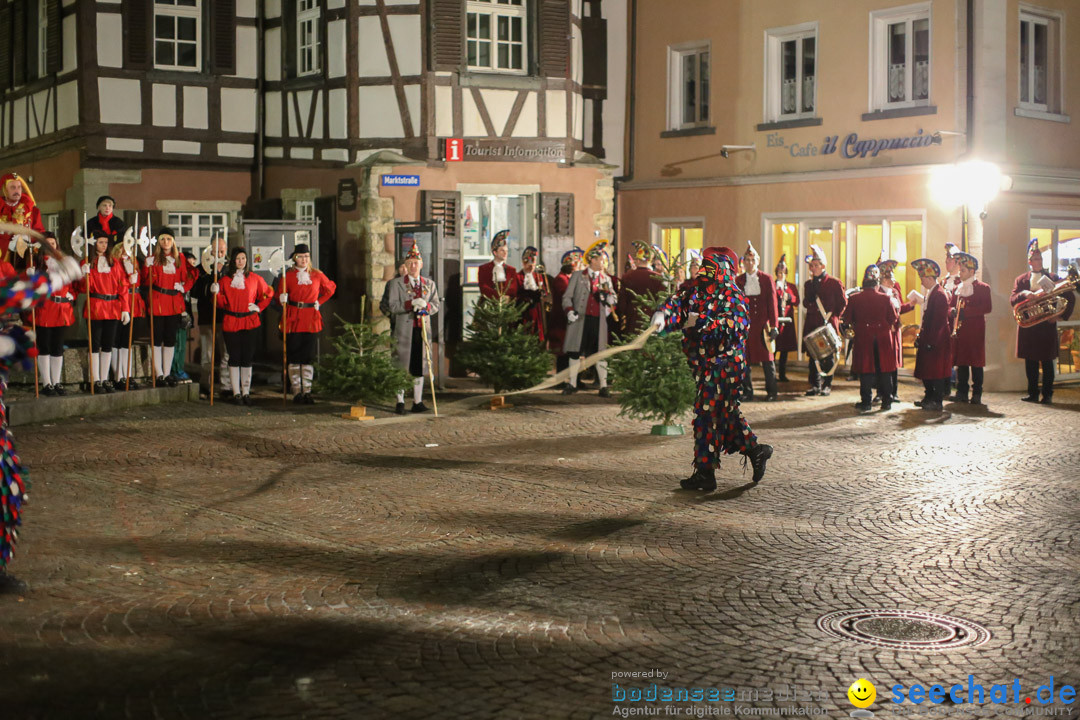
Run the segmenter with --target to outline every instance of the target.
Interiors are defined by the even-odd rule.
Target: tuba
[[[1080,289],[1080,275],[1075,264],[1069,267],[1066,279],[1056,284],[1051,290],[1035,294],[1014,306],[1014,316],[1018,325],[1024,328],[1028,328],[1043,322],[1054,322],[1066,311],[1068,304],[1067,295]]]

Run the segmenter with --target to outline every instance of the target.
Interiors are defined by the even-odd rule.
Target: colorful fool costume
[[[12,367],[21,364],[28,369],[36,353],[32,339],[22,326],[13,326],[0,331],[0,589],[18,583],[6,573],[6,568],[11,559],[28,487],[26,475],[14,450],[11,435],[7,429],[6,412],[2,399],[8,373]],[[39,272],[26,273],[0,282],[0,311],[27,311],[44,303],[53,294],[63,292],[64,288],[83,276],[80,266],[70,258],[61,258],[47,273]]]
[[[427,350],[424,345],[424,330],[430,343],[431,337],[430,316],[439,311],[439,297],[434,281],[421,275],[422,255],[414,244],[405,255],[406,274],[390,280],[389,306],[395,318],[393,354],[397,364],[413,377],[413,405],[410,412],[420,413],[427,410],[423,400],[424,376],[429,373]],[[399,390],[395,412],[404,414],[404,392]]]
[[[695,443],[694,474],[680,483],[684,489],[712,490],[716,488],[715,469],[720,465],[720,454],[742,453],[752,462],[754,483],[763,478],[767,460],[772,456],[772,447],[759,442],[739,408],[740,385],[747,370],[745,348],[750,321],[745,297],[735,282],[733,272],[738,259],[731,249],[709,247],[703,253],[702,267],[692,286],[671,296],[652,318],[652,325],[663,331],[683,330],[683,348],[698,388],[693,426]]]
[[[336,284],[323,273],[311,266],[310,249],[306,243],[296,244],[291,257],[295,265],[286,272],[285,291],[279,295],[279,301],[283,306],[287,305],[287,330],[286,347],[289,380],[295,393],[294,403],[313,404],[314,400],[311,394],[317,345],[317,338],[323,327],[320,307],[336,293]],[[280,281],[275,285],[280,289]]]

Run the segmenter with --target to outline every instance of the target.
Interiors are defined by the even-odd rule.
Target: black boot
[[[411,413],[422,413],[427,412],[428,409],[422,401],[418,403],[414,403],[410,410]]]
[[[766,464],[773,454],[773,448],[769,444],[759,444],[745,454],[751,464],[753,471],[752,482],[757,483],[763,478],[766,468]]]
[[[3,571],[0,571],[0,594],[15,594],[24,593],[29,589],[26,583]]]
[[[405,415],[405,406],[404,402],[398,402],[395,407],[395,414],[400,415]]]
[[[577,392],[578,388],[574,385],[568,383],[562,390],[562,394],[567,395],[573,394]]]
[[[687,490],[697,490],[708,491],[715,490],[717,486],[715,478],[715,473],[714,469],[695,466],[695,472],[690,477],[680,481],[681,488]]]
[[[971,396],[970,400],[970,404],[975,405],[982,405],[982,393],[981,389],[977,390],[973,390]]]

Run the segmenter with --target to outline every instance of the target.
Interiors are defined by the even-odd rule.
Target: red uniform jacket
[[[1028,328],[1017,327],[1016,352],[1018,358],[1036,360],[1056,360],[1059,352],[1059,340],[1056,322],[1043,322]],[[1031,271],[1016,278],[1010,302],[1013,307],[1026,299],[1019,294],[1031,289]],[[1075,293],[1067,293],[1067,309],[1060,319],[1069,320],[1075,303]],[[1046,275],[1056,282],[1060,281],[1058,277],[1044,270],[1041,274]]]
[[[936,380],[950,378],[953,366],[952,356],[951,327],[949,321],[949,301],[947,293],[940,285],[936,285],[927,293],[921,327],[916,342],[917,351],[914,375],[917,379],[928,380]]]
[[[163,316],[180,315],[185,311],[184,293],[190,290],[196,278],[196,271],[181,254],[173,266],[175,273],[167,273],[155,257],[154,265],[144,267],[141,280],[144,285],[152,285],[149,289],[152,305],[153,316]],[[183,285],[183,291],[177,290],[174,285],[179,282]]]
[[[770,362],[774,359],[764,340],[764,331],[767,326],[774,328],[778,327],[777,293],[773,279],[769,274],[757,271],[760,288],[760,294],[753,296],[747,296],[747,308],[750,321],[749,336],[747,340],[747,362],[752,363]],[[736,276],[736,284],[745,292],[747,276],[744,272]]]
[[[8,204],[6,200],[0,199],[0,221],[12,223],[33,229],[44,234],[45,229],[41,219],[40,211],[25,193],[14,206]],[[0,234],[0,245],[6,253],[11,239],[11,234]]]
[[[530,333],[538,336],[541,342],[545,342],[543,296],[543,290],[547,280],[545,274],[533,271],[532,276],[538,288],[537,290],[525,290],[525,274],[522,270],[517,272],[518,291],[516,300],[527,305],[522,315],[522,323]]]
[[[798,292],[794,284],[786,282],[782,289],[776,282],[776,290],[778,318],[789,318],[791,322],[780,324],[780,335],[776,343],[776,350],[782,352],[797,351],[798,347],[795,316],[800,300]]]
[[[562,300],[569,283],[571,273],[561,272],[552,280],[551,286],[552,300],[552,307],[548,315],[548,339],[550,349],[557,354],[561,354],[567,328],[566,315],[562,307]]]
[[[50,294],[48,299],[38,306],[36,313],[36,324],[41,327],[68,327],[74,323],[74,308],[76,288],[65,287]]]
[[[648,268],[640,267],[626,273],[622,277],[616,307],[616,311],[622,323],[624,336],[635,337],[641,330],[641,322],[633,293],[640,295],[663,292],[664,287],[662,276]]]
[[[299,273],[298,268],[290,268],[286,274],[286,290],[288,294],[287,333],[305,332],[312,333],[320,333],[323,327],[321,312],[313,306],[317,301],[320,305],[331,298],[336,290],[336,284],[320,271],[315,269],[309,271],[310,283],[300,284],[298,277]],[[280,279],[275,285],[276,291],[280,293]]]
[[[894,329],[899,317],[899,305],[890,289],[874,288],[862,290],[850,296],[842,319],[855,330],[851,363],[851,369],[857,374],[871,374],[879,371],[889,373],[898,369]],[[875,346],[877,351],[878,362],[875,370]]]
[[[914,310],[915,304],[910,302],[906,302],[902,296],[901,291],[898,285],[894,284],[889,290],[896,299],[899,306],[899,315],[901,316]],[[903,367],[902,328],[902,322],[898,319],[894,326],[895,345],[897,354],[897,369]]]
[[[990,286],[976,279],[973,284],[973,294],[965,298],[960,298],[957,294],[951,295],[951,307],[956,308],[962,299],[964,305],[959,311],[959,327],[953,341],[953,365],[958,366],[985,367],[985,317],[992,311],[992,303]]]
[[[132,260],[125,258],[121,258],[122,264],[129,277],[129,304],[132,318],[140,318],[146,316],[146,304],[141,294],[143,270],[138,263],[132,264]],[[135,284],[131,284],[130,280],[131,273],[137,275]]]
[[[244,288],[240,289],[232,286],[232,276],[222,276],[219,280],[219,292],[217,296],[217,306],[224,311],[223,332],[236,332],[255,328],[261,325],[260,314],[269,305],[273,297],[273,291],[261,276],[255,273],[248,273],[244,278]],[[259,311],[248,310],[251,303],[258,304]]]
[[[490,298],[502,295],[512,299],[517,299],[519,288],[519,275],[516,269],[507,263],[503,263],[506,277],[505,282],[496,284],[493,278],[494,261],[490,261],[478,267],[478,282],[482,296]]]
[[[839,330],[840,319],[847,302],[845,290],[842,283],[837,279],[825,273],[822,274],[815,284],[814,277],[805,282],[802,304],[806,311],[802,334],[803,338],[812,331],[822,326],[824,322],[814,297],[820,296],[825,311],[830,314],[830,322],[835,330]]]
[[[129,285],[127,276],[120,261],[110,261],[110,271],[106,273],[98,272],[98,259],[90,260],[90,274],[78,283],[80,291],[85,292],[89,282],[89,304],[92,313],[90,319],[95,320],[120,320],[122,313],[130,310],[128,289]],[[87,309],[84,305],[83,317],[87,318]]]

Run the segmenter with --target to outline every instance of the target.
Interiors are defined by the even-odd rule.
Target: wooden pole
[[[89,371],[88,376],[91,395],[94,395],[95,373],[92,350],[93,345],[92,340],[92,335],[90,291],[92,267],[90,263],[90,257],[88,227],[88,217],[84,211],[84,242],[88,242],[84,250],[84,255],[87,265],[87,272],[85,278],[86,300],[87,329],[88,335],[88,363]],[[93,245],[96,253],[96,241]]]
[[[210,387],[209,391],[210,405],[213,406],[214,400],[215,365],[216,333],[217,295],[212,292],[212,339],[210,359]],[[218,284],[218,266],[216,248],[217,238],[212,236],[211,251],[211,259],[213,266],[214,278],[213,283]],[[228,230],[226,226],[225,231],[225,241],[227,246],[227,234]],[[233,388],[234,395],[239,389]]]
[[[288,382],[287,345],[287,302],[282,302],[282,339],[283,377],[283,404],[287,404]],[[282,273],[280,294],[284,294],[287,288],[286,279],[285,251],[286,243],[285,234],[282,234]]]
[[[129,333],[129,342],[128,347],[129,353],[129,357],[125,380],[125,391],[129,391],[132,368],[133,332],[135,318],[134,313],[135,308],[134,297],[138,294],[129,292],[129,306],[130,310]],[[134,273],[138,275],[139,268],[137,260],[138,247],[138,213],[136,212],[134,223],[134,232],[135,242],[132,247],[131,258]]]
[[[431,356],[431,352],[427,329],[427,320],[431,315],[421,317],[422,338],[425,348],[425,352],[427,360],[433,406],[434,416],[438,418],[438,412],[435,388],[435,382]]]
[[[148,307],[150,338],[150,348],[151,380],[152,388],[156,388],[156,375],[157,371],[154,356],[155,341],[154,336],[154,305],[153,301],[154,273],[154,268],[152,264],[148,275],[148,284],[149,288],[148,299]],[[152,231],[149,218],[148,216],[147,226],[148,230],[148,234],[151,238],[151,242],[148,256],[152,257],[154,254],[154,245],[152,241]]]

